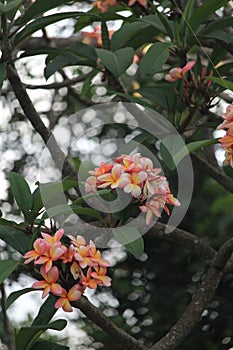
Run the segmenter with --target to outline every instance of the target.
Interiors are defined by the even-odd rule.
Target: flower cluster
[[[111,6],[116,6],[118,5],[118,1],[116,0],[98,0],[93,3],[93,6],[96,6],[99,10],[99,11],[103,13],[108,12]],[[147,8],[147,0],[129,0],[128,2],[128,6],[133,6],[136,2],[143,7]]]
[[[43,279],[34,283],[32,287],[36,289],[43,289],[42,299],[50,293],[59,297],[55,304],[55,308],[62,307],[64,311],[71,312],[72,308],[70,302],[78,300],[84,292],[86,287],[96,289],[98,285],[111,286],[111,281],[110,277],[106,276],[107,268],[110,264],[107,260],[103,259],[100,251],[96,249],[95,244],[91,241],[88,245],[83,237],[78,235],[76,238],[71,235],[68,236],[72,242],[68,247],[61,243],[61,239],[64,233],[64,229],[60,229],[52,236],[46,233],[41,233],[42,238],[36,239],[33,246],[35,248],[24,254],[25,264],[29,264],[33,260],[35,265],[41,265],[40,269],[40,273]]]
[[[223,115],[224,121],[216,128],[219,130],[221,129],[226,130],[226,135],[218,140],[220,141],[220,142],[222,146],[225,150],[225,154],[226,158],[224,162],[225,165],[229,165],[233,168],[233,103],[232,103],[226,108],[226,112]]]
[[[141,211],[146,213],[146,224],[150,224],[154,215],[161,218],[161,211],[164,209],[169,216],[169,210],[166,204],[177,206],[181,205],[178,200],[174,198],[170,191],[168,183],[166,178],[160,175],[161,169],[154,167],[152,162],[149,158],[141,156],[139,153],[134,155],[122,155],[115,159],[114,163],[110,164],[102,163],[101,166],[93,171],[89,171],[91,176],[86,180],[85,187],[86,192],[91,192],[96,193],[98,189],[103,189],[107,188],[114,190],[117,188],[121,189],[132,196],[132,202],[139,206]]]

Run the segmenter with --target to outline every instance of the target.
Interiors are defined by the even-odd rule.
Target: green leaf
[[[149,24],[137,21],[136,22],[124,24],[121,28],[114,33],[111,40],[111,47],[113,51],[115,51],[125,46],[135,37],[136,37],[138,33],[140,33],[146,28],[150,25]]]
[[[102,218],[101,213],[96,210],[91,208],[81,207],[74,205],[60,204],[60,205],[47,209],[45,214],[43,215],[43,219],[48,218],[52,218],[61,215],[70,215],[73,213],[75,213],[79,215],[83,215],[93,217],[98,219],[101,220]]]
[[[32,288],[24,288],[26,289],[22,289],[18,291],[12,292],[8,297],[6,301],[6,305],[5,303],[6,309],[10,307],[9,306],[15,302],[19,297],[29,292],[34,291],[36,290]]]
[[[0,239],[1,239],[10,246],[14,248],[14,249],[22,254],[26,253],[30,248],[30,236],[27,236],[25,233],[18,229],[14,227],[5,225],[0,225]]]
[[[47,183],[41,184],[39,185],[40,193],[43,202],[47,203],[52,199],[68,190],[77,186],[78,184],[78,182],[73,180],[63,180],[62,182],[52,183]]]
[[[18,57],[20,58],[27,57],[31,56],[49,54],[53,54],[57,55],[60,54],[64,55],[64,49],[55,48],[49,47],[40,47],[42,48],[28,50],[23,53]]]
[[[80,16],[84,16],[87,14],[80,12],[63,12],[65,13],[61,13],[50,15],[45,17],[39,18],[30,23],[25,27],[15,36],[15,40],[14,41],[15,45],[19,44],[19,43],[27,38],[37,31],[44,28],[49,25],[68,18],[74,18]]]
[[[163,43],[157,42],[150,47],[146,54],[142,59],[141,61],[141,65],[140,65],[142,73],[150,75],[152,75],[162,70],[162,66],[167,60],[169,56],[169,47],[172,45],[169,43]]]
[[[207,80],[211,80],[221,86],[232,91],[233,91],[233,82],[230,81],[224,78],[219,77],[221,78],[211,76],[207,76],[206,78]]]
[[[63,54],[56,57],[51,60],[47,65],[44,72],[46,79],[47,79],[53,74],[57,71],[66,66],[73,65],[83,65],[95,67],[97,59],[97,55],[94,48],[81,42],[78,42],[64,49],[63,50]]]
[[[33,344],[33,347],[32,345],[31,350],[42,350],[40,349],[47,350],[69,350],[69,347],[62,345],[58,344],[48,341],[42,340],[44,341],[39,341]]]
[[[129,67],[133,60],[134,55],[134,51],[132,47],[128,47],[126,48],[120,49],[114,52],[114,53],[104,49],[96,49],[97,54],[101,60],[102,64],[116,77],[118,77],[123,74],[128,67]]]
[[[228,27],[232,27],[233,25],[233,17],[223,17],[223,18],[216,20],[213,21],[204,28],[200,33],[201,34],[208,34],[212,32],[214,32],[220,29],[223,29]]]
[[[113,233],[116,240],[135,256],[135,258],[140,259],[144,251],[144,242],[139,231],[134,227],[122,226],[123,227],[115,228],[113,229]]]
[[[74,213],[78,214],[79,215],[83,215],[92,217],[96,218],[100,220],[102,219],[102,217],[99,211],[96,210],[92,208],[80,207],[75,205],[71,205],[70,207]]]
[[[7,66],[5,62],[1,62],[0,65],[0,90],[2,87],[3,83],[6,78],[7,70],[6,71],[6,66]]]
[[[216,1],[210,0],[206,0],[202,3],[204,4],[194,11],[189,21],[189,24],[193,32],[195,33],[201,24],[207,20],[212,14],[221,7],[227,5],[228,1],[229,0],[214,0]]]
[[[58,330],[59,331],[63,330],[66,326],[68,321],[60,319],[44,325],[39,325],[27,327],[23,327],[21,328],[16,336],[16,350],[30,350],[33,344],[39,337],[42,333],[48,329]]]
[[[212,144],[218,143],[218,139],[214,139],[210,140],[207,140],[197,141],[187,144],[186,147],[183,148],[174,156],[173,160],[176,166],[177,166],[182,159],[187,155],[192,152],[196,151],[202,148]]]
[[[12,192],[20,210],[25,214],[27,212],[32,208],[33,198],[29,187],[27,183],[23,177],[19,174],[12,171],[9,175],[9,179],[11,187]]]
[[[8,260],[0,260],[0,284],[15,270],[18,265],[19,265],[20,261]]]
[[[36,17],[39,16],[45,12],[64,4],[70,2],[69,0],[55,0],[51,1],[45,0],[36,0],[36,1],[32,3],[32,4],[27,10],[23,16],[19,17],[18,21],[16,22],[19,24],[26,24],[31,20]]]
[[[55,314],[57,310],[54,306],[55,302],[56,304],[57,299],[58,298],[53,295],[49,295],[48,297],[42,305],[37,315],[32,324],[32,326],[43,325],[48,323],[52,318]]]
[[[23,0],[12,0],[14,1],[9,1],[4,7],[4,13],[7,13],[17,8],[21,5],[22,1]]]
[[[141,21],[150,25],[156,28],[159,32],[167,35],[169,30],[169,35],[172,39],[174,35],[174,33],[173,35],[174,29],[172,24],[168,22],[167,18],[168,17],[161,14],[154,14],[156,15],[151,15],[145,16],[141,18]]]

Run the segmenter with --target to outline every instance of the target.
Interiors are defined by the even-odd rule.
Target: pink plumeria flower
[[[73,245],[77,247],[84,246],[86,245],[86,241],[85,240],[82,236],[78,235],[77,234],[76,239],[74,236],[70,235],[67,236],[71,239]]]
[[[101,284],[107,287],[110,286],[111,286],[111,278],[107,276],[106,275],[107,269],[103,267],[95,267],[95,272],[93,272],[92,271],[91,276],[98,281],[100,281]]]
[[[122,188],[126,185],[127,185],[129,181],[129,177],[128,174],[123,173],[122,166],[119,164],[113,166],[111,173],[105,174],[103,175],[98,177],[97,180],[101,181],[103,183],[97,187],[100,188],[105,188],[109,186],[113,189],[118,188]]]
[[[81,283],[82,285],[91,289],[96,289],[99,283],[100,285],[101,281],[94,278],[92,278],[92,268],[89,268],[87,272],[87,275],[82,275],[81,279]]]
[[[52,236],[46,233],[41,232],[42,237],[44,238],[46,242],[50,244],[55,242],[59,242],[61,239],[64,233],[64,229],[60,229],[58,230],[57,230],[55,234],[53,235],[55,236]]]
[[[179,79],[183,79],[186,73],[194,66],[196,62],[194,61],[189,61],[183,68],[177,67],[170,70],[169,72],[170,73],[165,76],[165,80],[169,82],[173,82]]]
[[[222,129],[233,128],[233,103],[232,103],[226,108],[226,112],[223,114],[223,118],[225,119],[219,126],[218,124],[217,130]]]
[[[83,290],[83,288],[79,285],[75,284],[68,292],[63,288],[62,287],[62,292],[60,296],[60,297],[55,304],[55,308],[61,308],[65,311],[68,312],[72,312],[73,310],[71,305],[70,302],[79,300],[81,297]]]
[[[99,263],[95,261],[91,258],[88,245],[87,247],[83,246],[82,246],[75,248],[75,259],[78,261],[81,268],[85,268],[88,266],[97,266],[98,264]]]
[[[137,2],[142,6],[146,8],[147,6],[147,0],[131,0],[128,2],[128,6],[132,6]]]
[[[130,176],[130,183],[127,184],[124,188],[124,192],[129,193],[131,193],[134,198],[136,198],[140,197],[142,189],[142,184],[147,178],[147,173],[142,171],[137,173],[132,173]]]
[[[158,217],[161,217],[161,209],[164,208],[165,204],[165,199],[161,197],[157,197],[156,199],[154,198],[144,205],[139,207],[142,212],[146,213],[146,224],[149,225],[152,221],[154,215]]]
[[[90,255],[93,262],[98,264],[99,266],[106,267],[110,266],[110,262],[107,260],[102,258],[102,256],[99,250],[97,250],[95,245],[93,241],[90,241],[89,250]]]
[[[45,266],[42,266],[40,270],[41,275],[43,276],[44,280],[43,280],[33,283],[32,288],[39,289],[44,289],[43,291],[42,298],[45,298],[49,293],[50,292],[54,294],[54,295],[58,295],[58,296],[62,294],[62,288],[60,284],[56,283],[59,277],[59,271],[57,267],[55,266],[51,268],[47,273],[45,270]]]
[[[49,250],[45,252],[46,253],[42,256],[37,260],[36,260],[35,264],[45,264],[45,271],[47,274],[50,269],[51,269],[53,261],[55,261],[59,260],[66,251],[67,249],[66,247],[61,245],[60,242],[54,242],[56,243],[52,243],[49,247]]]
[[[138,153],[134,155],[133,156],[124,154],[114,160],[118,163],[122,163],[121,164],[123,171],[130,173],[131,172],[138,172],[142,170],[140,159],[141,158],[139,153]]]
[[[25,253],[23,257],[27,259],[24,263],[27,264],[34,260],[36,261],[37,260],[47,252],[49,248],[48,244],[42,239],[40,238],[36,240],[33,245],[34,249],[35,250],[31,250],[26,253]]]
[[[74,261],[71,266],[70,269],[70,271],[74,279],[77,280],[79,277],[80,279],[81,274],[82,274],[80,266],[76,261]]]

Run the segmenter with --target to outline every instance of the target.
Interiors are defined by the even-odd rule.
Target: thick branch
[[[165,232],[167,227],[168,226],[164,224],[157,221],[156,225],[146,234],[154,236],[160,239],[166,240],[173,243],[180,245],[186,248],[192,252],[192,253],[196,254],[206,260],[211,260],[216,256],[216,252],[208,243],[194,235],[184,230],[178,228],[174,228],[173,232],[167,233]]]
[[[197,167],[217,181],[220,184],[228,191],[232,193],[233,193],[233,180],[229,177],[221,170],[213,166],[204,159],[202,158],[198,155],[193,153],[192,155],[191,153],[191,157]]]
[[[192,330],[196,324],[201,318],[202,313],[212,299],[217,289],[222,277],[224,273],[224,269],[232,253],[233,249],[233,239],[231,239],[222,246],[209,268],[204,279],[195,293],[190,304],[188,306],[181,317],[165,336],[156,343],[150,350],[172,350],[178,347],[187,336]]]
[[[54,136],[50,130],[45,126],[40,117],[35,109],[29,96],[28,95],[26,90],[22,83],[18,74],[13,65],[8,65],[7,75],[8,79],[17,98],[24,112],[26,117],[31,123],[34,128],[40,135],[44,141],[50,152],[56,165],[60,169],[64,168],[64,175],[66,176],[70,175],[75,177],[76,175],[70,163],[66,159],[65,155],[58,145],[56,140]]]
[[[81,299],[77,301],[72,303],[73,306],[79,309],[92,321],[99,327],[112,337],[119,343],[124,345],[124,347],[130,350],[144,350],[149,349],[133,337],[117,326],[107,317],[96,307],[88,301],[87,297],[81,297]]]

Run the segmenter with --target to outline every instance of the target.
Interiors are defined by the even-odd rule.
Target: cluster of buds
[[[165,80],[171,83],[181,79],[184,83],[182,94],[176,90],[175,91],[178,96],[183,103],[187,106],[191,108],[196,107],[202,110],[210,109],[214,106],[213,102],[215,95],[212,90],[209,89],[213,82],[206,78],[207,74],[207,69],[204,67],[201,74],[196,77],[194,75],[191,71],[196,62],[194,61],[190,61],[182,68],[178,67],[171,69],[167,75],[165,75]],[[186,73],[190,70],[190,79],[186,79]],[[209,71],[209,76],[212,76],[213,72]]]
[[[120,1],[114,0],[98,0],[93,3],[93,6],[95,6],[98,8],[101,13],[105,13],[105,12],[109,11],[110,7],[113,6],[117,6],[119,2]],[[136,2],[140,5],[145,8],[147,7],[147,0],[129,0],[128,2],[128,6],[133,6]]]
[[[68,236],[71,241],[69,247],[62,244],[61,239],[64,233],[64,229],[60,229],[52,236],[46,233],[41,233],[42,238],[36,239],[33,246],[35,248],[24,254],[25,264],[34,261],[34,265],[41,265],[40,269],[40,273],[43,279],[34,283],[31,288],[39,289],[43,289],[42,299],[51,293],[59,298],[55,304],[55,308],[63,308],[64,311],[71,312],[72,310],[71,302],[79,300],[86,288],[96,289],[98,285],[111,286],[111,281],[110,277],[106,276],[107,268],[110,264],[107,260],[103,259],[100,251],[96,249],[95,244],[91,241],[87,245],[85,239],[81,236],[74,237],[71,235]]]
[[[225,166],[226,165],[230,165],[233,169],[233,103],[232,103],[226,108],[226,112],[222,115],[224,120],[217,128],[217,130],[226,130],[226,135],[218,140],[220,141],[220,142],[225,151],[225,155],[226,157],[224,161]]]
[[[146,157],[142,157],[139,153],[135,155],[122,155],[114,160],[114,163],[110,164],[102,163],[101,166],[93,171],[89,171],[90,177],[87,178],[85,185],[85,191],[96,193],[98,189],[104,189],[108,188],[114,191],[117,188],[121,189],[132,196],[132,203],[138,206],[141,211],[146,213],[146,224],[149,225],[153,218],[153,214],[161,218],[161,211],[164,209],[169,216],[169,210],[166,204],[176,206],[180,205],[179,201],[171,194],[169,186],[166,177],[159,175],[162,169],[158,168],[154,168],[152,161]]]

